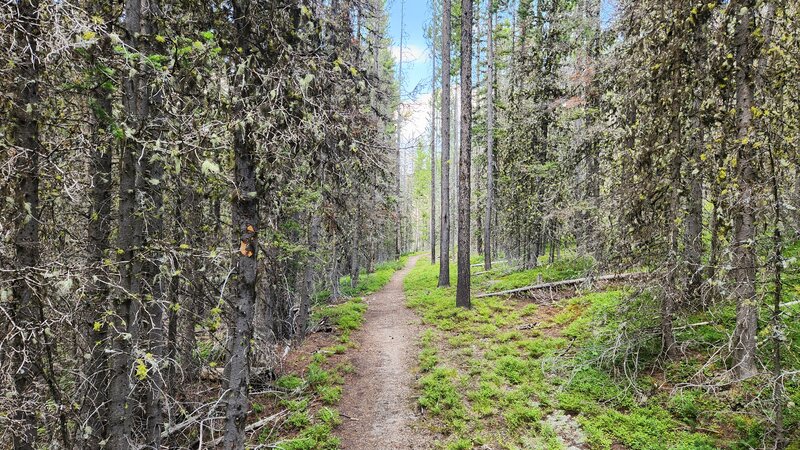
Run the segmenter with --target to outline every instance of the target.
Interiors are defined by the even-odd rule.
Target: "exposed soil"
[[[342,448],[346,450],[401,449],[430,449],[434,439],[426,429],[415,427],[417,416],[414,399],[414,386],[416,377],[413,371],[416,363],[418,337],[421,329],[419,318],[406,306],[402,283],[404,278],[419,258],[411,256],[405,268],[395,273],[389,283],[380,291],[366,299],[368,306],[363,327],[351,336],[360,347],[346,352],[356,371],[345,379],[344,394],[338,408],[343,416],[343,423],[335,432],[342,440]]]

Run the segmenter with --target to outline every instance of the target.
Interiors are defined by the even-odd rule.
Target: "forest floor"
[[[429,449],[431,440],[427,430],[414,427],[417,417],[414,398],[416,378],[412,370],[416,365],[417,353],[417,343],[421,330],[419,317],[407,307],[403,287],[404,278],[416,264],[418,257],[410,257],[407,266],[394,274],[390,282],[380,291],[367,298],[368,309],[364,316],[364,325],[351,336],[358,348],[347,353],[355,370],[345,378],[343,398],[338,406],[344,421],[336,431],[342,440],[342,448],[350,450],[387,448],[396,449]]]
[[[428,448],[440,450],[498,449],[513,450],[739,450],[765,448],[768,441],[768,374],[733,385],[725,378],[726,360],[716,356],[729,340],[725,331],[732,328],[735,304],[721,304],[706,311],[687,313],[675,326],[684,357],[673,360],[660,360],[658,334],[639,332],[652,329],[658,316],[647,294],[639,294],[644,286],[622,283],[601,283],[558,291],[474,298],[470,311],[455,307],[455,287],[437,288],[438,266],[421,259],[405,278],[405,293],[409,304],[422,318],[418,364],[417,402],[422,415],[418,426],[435,435]],[[584,277],[591,266],[585,259],[570,257],[529,270],[499,265],[494,270],[472,277],[473,293],[502,291],[532,284]],[[791,450],[800,450],[800,409],[800,386],[786,382],[787,405],[783,417]],[[800,341],[796,326],[788,328],[787,339]],[[785,273],[785,284],[797,286],[793,278]],[[796,361],[787,355],[786,366],[797,367]],[[800,244],[786,253],[800,254]],[[451,278],[455,276],[455,264],[451,264]]]

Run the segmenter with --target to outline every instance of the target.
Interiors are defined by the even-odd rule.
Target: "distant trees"
[[[798,152],[791,144],[797,136],[796,103],[790,94],[798,49],[789,43],[797,34],[797,6],[778,2],[733,1],[696,3],[633,1],[618,2],[615,16],[601,14],[601,2],[595,0],[538,2],[522,0],[515,2],[486,2],[486,40],[477,35],[478,50],[485,41],[485,63],[478,57],[476,72],[486,81],[472,87],[463,66],[474,59],[463,41],[472,27],[459,25],[461,51],[452,56],[462,63],[459,195],[459,230],[469,222],[461,207],[467,203],[476,204],[484,227],[481,237],[459,238],[459,255],[466,246],[483,248],[485,269],[491,268],[493,248],[525,268],[556,259],[562,249],[593,259],[598,270],[614,270],[633,266],[646,267],[653,275],[644,295],[655,310],[645,320],[663,358],[680,358],[685,346],[673,324],[693,312],[728,303],[736,305],[736,322],[729,323],[730,349],[725,363],[736,380],[761,374],[758,337],[767,325],[762,321],[765,295],[780,284],[780,277],[768,276],[775,261],[782,260],[774,235],[797,237],[797,214],[780,215],[798,208],[797,170],[787,170],[782,176],[772,175],[768,167],[794,167]],[[447,114],[453,109],[449,97],[449,22],[442,26],[442,219],[440,285],[446,285],[447,158],[450,142]],[[463,163],[470,145],[480,150],[471,159],[486,163],[485,176],[477,170],[478,190],[464,200]],[[472,101],[487,105],[484,116],[479,109],[470,129],[462,128]],[[441,1],[445,18],[451,10],[467,14],[465,7]],[[485,131],[485,153],[479,146]]]
[[[276,361],[275,345],[306,335],[311,300],[336,287],[344,271],[356,282],[362,267],[370,268],[395,255],[393,116],[393,64],[386,40],[386,21],[382,2],[254,2],[247,0],[191,5],[177,1],[127,1],[117,5],[89,0],[77,4],[23,0],[0,9],[7,32],[0,34],[5,65],[0,71],[4,120],[0,126],[0,193],[9,201],[1,203],[0,244],[0,391],[0,447],[126,448],[191,447],[200,435],[213,446],[241,449],[250,438],[244,429],[250,413],[249,386],[254,376],[264,376]],[[201,377],[208,386],[198,398],[193,388]]]

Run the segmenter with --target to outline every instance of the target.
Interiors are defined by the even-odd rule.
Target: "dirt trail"
[[[432,439],[425,430],[414,428],[416,416],[413,397],[415,378],[412,370],[416,363],[417,349],[416,345],[420,330],[419,318],[405,306],[403,279],[414,265],[419,257],[411,257],[405,267],[394,274],[390,282],[379,292],[367,298],[368,307],[363,327],[352,336],[361,347],[348,352],[356,371],[345,380],[343,399],[338,406],[343,415],[343,423],[337,430],[344,450],[428,449],[432,447]]]

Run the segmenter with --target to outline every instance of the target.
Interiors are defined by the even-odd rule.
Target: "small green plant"
[[[320,397],[324,404],[331,405],[335,404],[341,399],[342,393],[342,388],[339,386],[318,385],[315,390]]]
[[[422,391],[418,401],[421,408],[428,413],[434,416],[441,417],[445,423],[454,428],[458,428],[458,423],[466,417],[466,412],[454,384],[457,374],[455,370],[444,368],[435,368],[431,373],[420,379],[420,384]]]
[[[309,415],[305,409],[301,411],[295,411],[291,412],[287,419],[287,423],[292,427],[297,429],[301,429],[307,426],[311,423]]]
[[[328,382],[330,378],[330,373],[322,368],[319,363],[313,362],[307,367],[306,378],[307,382],[312,386],[316,386],[324,384]]]
[[[318,419],[324,423],[332,427],[338,426],[342,422],[339,412],[327,406],[320,409],[317,414]]]
[[[293,390],[297,389],[303,385],[303,380],[299,377],[291,374],[282,376],[276,380],[275,384],[280,388],[289,390]]]

